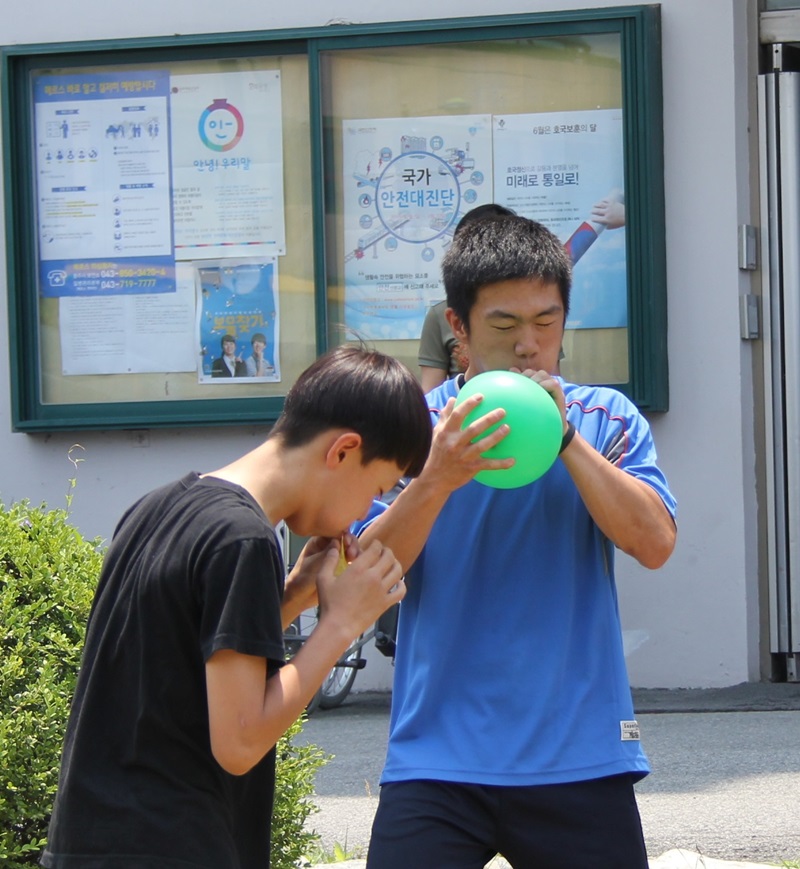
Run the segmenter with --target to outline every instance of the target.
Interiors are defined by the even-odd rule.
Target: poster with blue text
[[[573,259],[573,283],[568,328],[623,328],[627,323],[627,294],[622,111],[618,108],[529,114],[499,115],[493,117],[494,171],[496,201],[546,225],[565,243]]]
[[[173,76],[171,86],[175,251],[177,259],[284,255],[285,249],[281,96],[281,79],[279,70],[248,71]]]
[[[34,79],[34,124],[39,264],[41,295],[53,297],[150,294],[176,291],[173,253],[168,103],[169,79],[167,71],[142,71],[45,75]]]
[[[276,257],[195,262],[198,299],[198,334],[200,345],[198,376],[201,383],[279,382],[281,378],[279,350],[280,346],[280,320]]]
[[[438,117],[343,120],[344,262],[345,282],[344,319],[348,335],[377,340],[418,339],[427,307],[444,297],[440,273],[441,257],[451,241],[455,226],[466,211],[492,199],[491,116],[487,115]]]

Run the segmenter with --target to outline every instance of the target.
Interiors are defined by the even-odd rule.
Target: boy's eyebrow
[[[517,321],[524,319],[519,316],[510,312],[498,308],[487,311],[486,316],[487,319],[495,318],[510,319]],[[536,312],[535,318],[560,314],[563,310],[561,304],[554,304],[547,308]]]

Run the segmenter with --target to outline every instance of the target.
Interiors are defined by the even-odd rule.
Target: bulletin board
[[[426,309],[444,296],[438,267],[458,219],[470,208],[492,200],[551,226],[574,257],[574,286],[561,372],[572,381],[614,384],[645,409],[666,410],[667,388],[659,19],[657,6],[556,13],[96,43],[7,47],[2,50],[3,132],[13,427],[21,431],[272,422],[297,375],[331,345],[358,340],[394,355],[415,371],[419,334]]]
[[[569,380],[622,385],[630,382],[629,338],[630,334],[622,59],[620,33],[589,33],[579,38],[549,37],[329,51],[324,54],[329,134],[326,153],[330,176],[338,181],[331,207],[328,286],[338,288],[333,301],[349,336],[359,336],[414,365],[420,331],[428,308],[445,297],[439,267],[461,217],[474,207],[494,202],[545,224],[565,243],[573,258],[573,280],[561,370]]]

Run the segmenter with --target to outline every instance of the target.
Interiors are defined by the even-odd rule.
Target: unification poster
[[[197,328],[200,345],[198,376],[200,383],[230,384],[248,382],[280,382],[280,333],[279,295],[277,285],[277,260],[273,258],[254,258],[247,260],[228,260],[195,263],[196,273],[198,323]]]
[[[344,269],[345,273],[344,319],[348,334],[376,340],[419,338],[427,307],[444,296],[440,276],[441,258],[451,240],[455,226],[466,211],[492,199],[492,163],[491,116],[485,115],[414,118],[343,120]]]
[[[169,134],[169,74],[163,70],[133,72],[83,73],[38,77],[34,84],[34,119],[36,194],[38,213],[40,285],[42,295],[50,297],[146,294],[175,291],[174,259],[172,253],[172,212]]]
[[[622,111],[611,109],[493,116],[493,127],[495,200],[520,214],[544,223],[564,242],[572,256],[574,268],[570,316],[567,325],[571,328],[611,328],[627,326],[627,295],[624,194],[623,189],[624,167]]]
[[[280,71],[268,70],[174,76],[171,82],[172,150],[175,250],[177,259],[190,259],[285,254],[281,93]]]

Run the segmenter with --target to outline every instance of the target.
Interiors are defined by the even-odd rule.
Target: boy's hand
[[[323,566],[327,554],[334,540],[338,550],[343,540],[347,562],[358,556],[360,550],[356,538],[348,532],[340,538],[312,537],[306,544],[300,554],[296,563],[286,579],[282,609],[284,625],[288,624],[298,614],[318,603],[317,580],[319,573]]]
[[[297,717],[352,640],[370,626],[385,609],[402,599],[405,593],[400,567],[390,550],[376,541],[364,550],[339,578],[334,576],[340,541],[315,538],[305,547],[291,583],[306,581],[315,565],[322,611],[319,624],[296,655],[267,680],[267,659],[226,649],[217,650],[206,662],[206,674],[211,750],[218,763],[231,775],[241,775],[257,764]]]
[[[337,625],[346,637],[348,642],[369,628],[382,613],[405,596],[402,567],[389,549],[376,540],[371,543],[364,551],[359,553],[339,576],[334,575],[340,555],[338,541],[330,543],[325,555],[325,560],[319,572],[317,584],[320,607],[320,625],[324,622]]]

